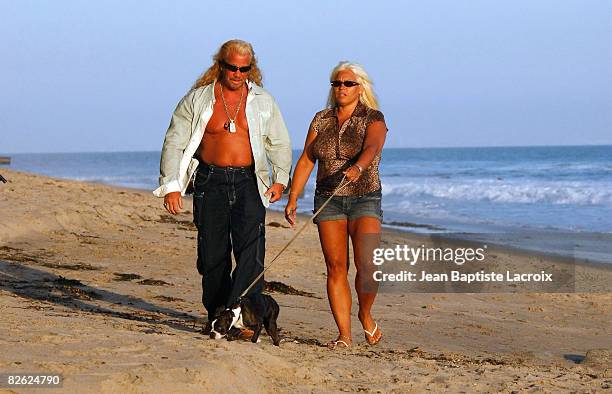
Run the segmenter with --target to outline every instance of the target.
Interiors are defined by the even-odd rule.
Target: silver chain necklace
[[[236,133],[236,128],[235,121],[237,117],[242,103],[244,92],[244,87],[241,87],[241,93],[240,100],[236,109],[235,114],[233,118],[230,116],[228,108],[225,100],[223,94],[223,87],[221,83],[220,87],[221,91],[221,96],[225,112],[229,120],[228,122],[224,123],[224,129],[229,131],[231,133]]]

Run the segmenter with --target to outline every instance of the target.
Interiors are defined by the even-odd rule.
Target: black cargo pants
[[[193,209],[194,221],[198,231],[197,244],[197,268],[202,277],[202,301],[208,313],[209,320],[213,319],[215,311],[218,307],[225,307],[236,301],[241,294],[263,270],[265,250],[265,229],[264,224],[266,211],[259,194],[253,167],[222,167],[201,163],[197,170],[194,185]],[[251,289],[247,295],[254,303],[259,303],[259,296],[263,288],[263,277]],[[237,264],[232,273],[232,250]]]

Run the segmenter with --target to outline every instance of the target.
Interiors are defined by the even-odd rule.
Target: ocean
[[[472,234],[512,246],[608,262],[612,261],[612,194],[612,146],[557,146],[551,147],[397,148],[388,148],[383,151],[380,172],[383,189],[383,208],[385,225],[419,233]],[[120,152],[116,153],[9,154],[12,158],[11,169],[63,178],[151,190],[156,189],[160,152]],[[314,170],[299,205],[299,212],[309,212],[312,208],[315,174]],[[295,150],[294,163],[302,151]],[[274,208],[280,210],[284,207],[279,205]],[[594,236],[598,241],[591,245]]]

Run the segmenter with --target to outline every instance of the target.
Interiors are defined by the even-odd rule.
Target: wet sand
[[[282,307],[279,322],[284,340],[278,348],[263,334],[261,343],[216,341],[202,335],[201,279],[195,268],[195,229],[191,221],[190,200],[186,200],[186,210],[175,218],[162,210],[161,201],[147,192],[51,178],[1,169],[9,183],[0,185],[0,373],[58,373],[64,376],[63,392],[220,392],[234,389],[248,392],[393,391],[400,392],[445,391],[457,392],[492,391],[603,391],[612,387],[612,334],[609,328],[612,315],[611,274],[609,267],[577,263],[575,270],[576,293],[416,293],[404,291],[381,292],[373,309],[385,336],[376,348],[366,345],[353,303],[353,348],[332,352],[321,345],[337,335],[325,293],[325,266],[315,227],[312,223],[266,275],[271,293]],[[490,249],[499,266],[524,267],[571,264],[555,257],[501,248]],[[267,213],[267,258],[273,257],[293,235],[278,212]],[[388,245],[431,242],[426,237],[385,230],[382,241]]]

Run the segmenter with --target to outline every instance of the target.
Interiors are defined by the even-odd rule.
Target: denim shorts
[[[382,222],[383,218],[383,212],[381,208],[381,204],[382,192],[379,190],[374,192],[366,194],[362,196],[334,196],[331,200],[313,221],[317,224],[322,221],[341,220],[354,220],[361,217],[374,217],[378,219]],[[328,196],[315,193],[313,214],[320,208],[329,197]]]

